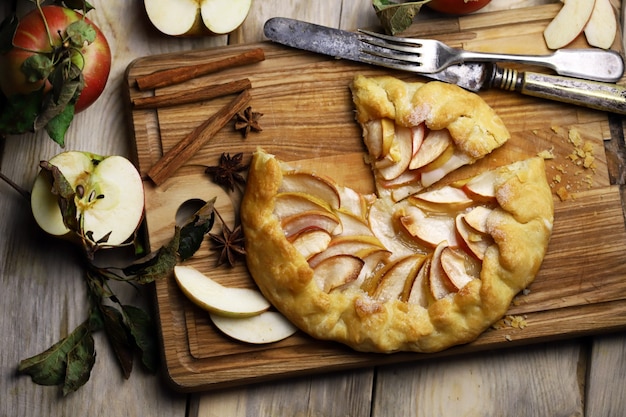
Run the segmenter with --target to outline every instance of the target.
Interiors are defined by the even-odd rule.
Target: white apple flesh
[[[144,0],[144,6],[150,22],[162,33],[173,36],[193,36],[207,34],[227,34],[238,28],[244,21],[250,9],[252,0]]]
[[[119,245],[129,240],[133,235],[143,217],[144,201],[143,183],[137,170],[129,160],[120,156],[110,156],[106,157],[78,151],[66,151],[47,161],[58,169],[75,191],[75,203],[77,211],[77,218],[82,225],[82,231],[85,237],[93,241],[112,246]],[[31,204],[34,217],[39,226],[49,234],[62,237],[69,237],[73,234],[64,223],[56,195],[52,193],[52,185],[48,173],[42,170],[35,179],[31,194]]]
[[[198,270],[190,266],[177,265],[174,269],[174,273],[176,281],[182,292],[193,302],[201,308],[205,310],[222,316],[231,317],[247,317],[257,315],[269,309],[271,305],[258,290],[248,288],[226,287],[213,280]]]
[[[284,339],[294,334],[298,329],[282,315],[274,311],[267,311],[254,316],[242,318],[237,318],[221,316],[210,312],[210,317],[217,328],[225,334],[237,340],[253,344],[260,344],[273,343]]]
[[[591,16],[584,29],[585,36],[589,44],[599,48],[608,49],[613,45],[617,31],[617,24],[614,9],[609,0],[595,0],[594,7]]]
[[[594,6],[595,0],[567,0],[557,14],[548,25],[545,29],[543,35],[549,49],[559,49],[571,43],[584,29],[591,16]]]

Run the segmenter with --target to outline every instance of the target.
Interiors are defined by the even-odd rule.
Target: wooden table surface
[[[96,334],[97,359],[90,379],[79,391],[63,398],[56,387],[44,387],[33,384],[29,377],[15,374],[20,359],[39,353],[73,330],[85,317],[87,304],[80,265],[71,247],[45,235],[34,223],[27,202],[5,184],[0,182],[0,292],[0,373],[0,416],[181,416],[330,416],[576,416],[601,417],[626,415],[626,399],[623,394],[626,375],[626,334],[613,334],[431,361],[305,377],[206,393],[180,394],[170,389],[162,376],[153,376],[136,366],[129,380],[124,379],[102,333]],[[244,26],[229,36],[186,39],[166,37],[154,30],[146,19],[142,0],[91,0],[97,9],[89,15],[106,34],[113,52],[112,74],[103,95],[93,106],[76,117],[66,139],[68,149],[86,150],[94,153],[130,155],[130,135],[124,110],[122,90],[125,69],[134,59],[149,55],[263,40],[262,25],[268,18],[281,15],[346,29],[377,25],[370,0],[255,0]],[[62,149],[41,134],[9,137],[0,142],[0,170],[22,187],[29,188],[38,170],[38,162],[59,153]],[[557,2],[553,0],[493,0],[485,11]],[[0,16],[8,12],[8,2],[2,2]],[[131,293],[129,303],[141,302]]]

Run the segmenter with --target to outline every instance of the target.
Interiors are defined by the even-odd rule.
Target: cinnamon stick
[[[157,71],[137,78],[136,83],[138,89],[143,90],[168,86],[176,84],[225,69],[259,62],[265,59],[263,48],[255,48],[242,53],[206,63],[190,65]]]
[[[165,94],[147,97],[141,97],[133,99],[133,105],[134,109],[150,109],[168,107],[202,101],[220,97],[231,94],[238,93],[244,90],[251,88],[251,81],[247,78],[220,84],[210,85],[188,90]]]
[[[246,89],[230,102],[219,110],[203,123],[196,128],[167,152],[149,171],[148,175],[156,185],[160,185],[167,179],[181,166],[188,160],[238,113],[244,109],[248,104],[250,99],[250,91]]]

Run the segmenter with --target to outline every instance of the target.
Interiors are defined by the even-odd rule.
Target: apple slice
[[[325,211],[333,215],[333,211],[328,203],[310,194],[299,192],[283,192],[277,194],[275,198],[274,214],[281,220],[299,213],[314,211]]]
[[[363,141],[367,149],[370,156],[375,160],[381,158],[383,154],[383,144],[382,121],[381,119],[376,119],[367,122],[363,126]]]
[[[440,262],[443,270],[456,291],[460,290],[471,281],[478,278],[479,268],[479,263],[468,256],[460,249],[447,246],[442,249],[440,256]]]
[[[454,246],[458,245],[456,234],[455,219],[450,216],[437,214],[429,215],[419,208],[414,206],[408,206],[398,212],[400,222],[408,234],[417,239],[419,243],[433,248],[445,241]]]
[[[591,0],[567,0],[557,14],[547,26],[543,33],[548,48],[553,49],[559,49],[571,43],[583,30],[590,18],[593,10],[595,1]]]
[[[466,221],[466,215],[462,213],[457,216],[455,220],[456,229],[467,247],[474,255],[477,259],[482,260],[487,249],[493,244],[493,240],[490,235],[487,235],[479,232],[475,229],[469,226]]]
[[[129,160],[120,156],[102,156],[80,151],[67,151],[54,156],[48,162],[60,171],[75,192],[76,217],[85,238],[97,243],[105,240],[104,244],[113,246],[122,244],[131,238],[139,225],[143,216],[144,202],[144,192],[142,180],[137,170]],[[64,223],[57,195],[52,193],[52,182],[50,172],[44,169],[36,176],[31,193],[31,207],[36,222],[44,231],[52,235],[62,237],[76,237]]]
[[[590,17],[584,29],[585,36],[589,44],[599,48],[608,49],[613,45],[617,32],[617,26],[615,12],[609,0],[596,0]]]
[[[307,211],[299,212],[281,219],[281,225],[286,237],[289,239],[296,236],[305,231],[312,230],[319,230],[324,231],[331,235],[341,233],[341,223],[338,217],[333,213],[327,211],[315,210],[309,210]]]
[[[333,238],[326,249],[322,252],[317,254],[308,260],[311,268],[314,268],[326,259],[335,256],[344,254],[357,256],[361,253],[365,256],[376,251],[385,251],[386,249],[376,237],[369,235],[365,236],[338,236]]]
[[[373,236],[373,232],[370,230],[368,225],[365,219],[358,217],[352,213],[341,210],[337,210],[335,214],[336,214],[341,223],[341,236],[369,235]]]
[[[382,270],[380,277],[372,294],[372,297],[382,302],[396,299],[400,299],[402,295],[406,292],[406,287],[412,283],[419,271],[426,256],[419,254],[414,255],[399,259],[392,263]]]
[[[426,128],[425,123],[420,123],[419,125],[411,128],[412,144],[412,155],[414,156],[418,153],[425,138],[426,132]]]
[[[432,169],[424,170],[421,176],[421,182],[423,187],[429,187],[450,173],[463,166],[473,161],[472,157],[460,151],[456,151],[442,164],[437,166]]]
[[[432,260],[430,256],[425,259],[413,281],[406,299],[407,303],[412,304],[419,305],[426,308],[428,306],[429,296],[428,290],[429,286],[428,283],[430,272],[431,262]]]
[[[462,189],[448,185],[447,185],[440,188],[431,190],[411,196],[411,202],[419,201],[427,203],[424,206],[431,207],[443,207],[447,210],[459,210],[467,207],[473,203],[472,199],[468,197],[466,193]]]
[[[174,269],[174,273],[176,281],[182,292],[195,304],[204,309],[210,312],[224,316],[233,317],[244,317],[256,315],[269,309],[270,304],[258,290],[246,288],[226,287],[218,283],[191,266],[185,266],[177,265]]]
[[[471,227],[477,231],[481,233],[487,234],[489,233],[487,225],[488,224],[487,220],[492,211],[493,210],[484,206],[476,206],[466,213],[464,217],[464,221]]]
[[[325,292],[328,293],[337,288],[355,281],[358,277],[365,262],[358,257],[350,254],[340,254],[338,255],[329,257],[321,261],[313,268],[314,272],[313,278],[320,289]]]
[[[393,143],[395,139],[396,132],[396,128],[395,124],[393,120],[384,117],[381,121],[381,134],[382,146],[381,153],[379,159],[386,158],[394,162],[398,159],[396,155],[392,155]]]
[[[361,218],[365,219],[367,211],[368,202],[367,200],[369,196],[358,193],[354,190],[348,187],[344,187],[338,186],[337,188],[340,195],[341,204],[339,208],[341,210],[350,212]]]
[[[412,146],[413,146],[411,130],[408,128],[401,126],[396,126],[395,133],[389,153],[384,159],[373,162],[379,174],[384,180],[392,180],[398,177],[407,169],[412,158]]]
[[[284,173],[278,192],[292,192],[309,194],[329,204],[332,208],[336,209],[341,206],[341,198],[338,190],[332,180],[315,174],[297,171]]]
[[[392,254],[390,260],[400,257],[408,256],[412,254],[412,250],[405,245],[397,238],[398,236],[394,222],[393,212],[394,208],[388,200],[384,199],[378,199],[370,208],[368,219],[370,229],[379,240]],[[405,206],[401,204],[399,208]]]
[[[332,236],[327,232],[323,230],[309,230],[311,231],[306,231],[299,234],[291,241],[292,244],[300,253],[307,260],[313,256],[326,250],[332,238]]]
[[[495,201],[495,188],[496,170],[491,170],[489,171],[485,171],[469,180],[463,187],[464,191],[472,198],[478,201],[491,202]]]
[[[429,287],[429,291],[433,298],[436,300],[443,298],[454,291],[454,288],[443,268],[441,256],[444,249],[448,247],[448,243],[444,241],[438,245],[432,255],[428,279]]]
[[[173,36],[187,36],[209,34],[226,34],[231,32],[241,25],[247,16],[251,6],[251,0],[144,0],[144,6],[150,22],[162,33]]]
[[[431,130],[424,139],[419,149],[412,158],[409,164],[409,169],[414,170],[422,167],[432,162],[445,152],[448,147],[453,145],[452,139],[448,130],[443,128],[442,130]]]
[[[273,343],[284,339],[294,334],[298,329],[281,314],[274,311],[267,311],[254,316],[242,318],[225,317],[214,313],[210,313],[210,318],[217,328],[225,334],[237,340],[253,344],[260,344]]]

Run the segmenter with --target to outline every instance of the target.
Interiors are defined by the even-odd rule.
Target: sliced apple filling
[[[355,288],[359,288],[379,301],[398,300],[427,307],[428,303],[460,290],[472,280],[480,278],[481,262],[488,248],[495,243],[488,229],[488,217],[496,206],[493,174],[484,173],[458,186],[449,185],[413,195],[404,201],[382,209],[375,209],[375,204],[365,207],[366,217],[360,207],[357,214],[341,208],[341,187],[328,178],[301,171],[286,171],[275,199],[274,215],[278,217],[285,236],[305,259],[314,272],[314,279],[320,289],[327,293]],[[322,195],[332,203],[327,204],[319,199]]]

